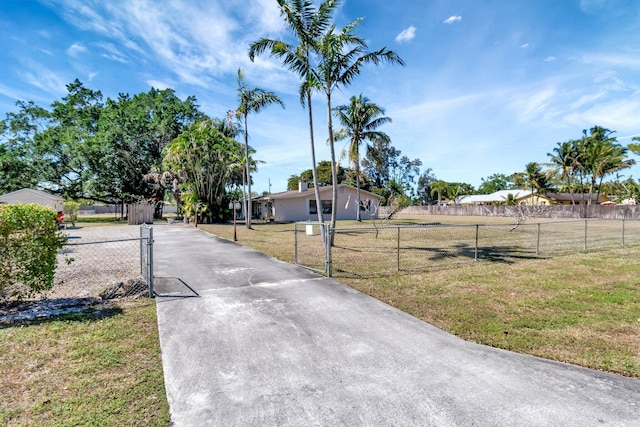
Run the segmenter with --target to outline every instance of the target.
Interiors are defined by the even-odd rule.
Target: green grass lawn
[[[636,245],[571,253],[554,256],[493,257],[474,262],[455,263],[453,258],[447,266],[430,271],[413,271],[408,268],[397,274],[356,275],[337,277],[342,282],[361,291],[467,340],[519,352],[640,378],[640,247]],[[288,262],[293,262],[293,224],[257,224],[249,231],[242,224],[237,227],[238,242]],[[386,243],[369,236],[367,242],[361,242],[357,252],[348,247],[349,257],[341,261],[352,269],[366,271],[372,267],[371,261]],[[403,219],[404,223],[438,221],[444,223],[473,224],[486,219],[475,217],[419,217],[415,219]],[[233,227],[229,225],[201,225],[201,229],[229,239],[233,236]],[[509,218],[486,218],[493,225],[509,224]],[[345,251],[344,247],[334,252],[334,262],[340,262],[340,251]],[[352,222],[338,224],[342,228],[358,226]],[[321,252],[308,256],[315,260],[323,258]],[[394,263],[394,256],[388,253],[382,257]],[[309,246],[317,253],[319,246],[317,242]],[[395,243],[387,245],[393,250]]]
[[[2,373],[0,380],[0,425],[15,426],[143,426],[167,426],[170,420],[165,391],[157,326],[155,300],[139,299],[122,303],[98,316],[87,314],[74,314],[20,325],[0,326],[0,366]]]

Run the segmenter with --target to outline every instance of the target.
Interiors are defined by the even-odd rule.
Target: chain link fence
[[[406,272],[432,271],[445,269],[479,260],[513,262],[518,259],[544,257],[574,253],[586,250],[640,245],[640,220],[588,220],[561,221],[512,225],[442,225],[437,223],[400,226],[337,228],[331,231],[334,246],[326,244],[329,240],[319,224],[296,224],[296,263],[311,267],[329,275],[351,277],[368,277]],[[319,231],[309,233],[309,226],[313,232],[317,226]]]
[[[53,289],[46,294],[48,298],[99,297],[103,299],[111,299],[132,296],[144,295],[153,296],[153,242],[152,227],[143,224],[140,229],[140,237],[135,237],[116,239],[108,239],[88,237],[77,240],[70,238],[67,243],[58,254],[58,264]]]
[[[329,261],[329,254],[327,245],[325,243],[327,236],[328,225],[323,223],[315,222],[303,222],[294,224],[294,260],[296,264],[304,266],[311,270],[326,274]]]

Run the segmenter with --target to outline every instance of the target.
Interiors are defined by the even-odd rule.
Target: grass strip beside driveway
[[[170,419],[164,384],[158,332],[155,301],[146,298],[130,301],[121,301],[113,308],[96,315],[90,313],[66,315],[41,321],[9,326],[5,325],[0,328],[0,366],[2,373],[0,380],[0,425],[30,426],[34,425],[139,426],[146,425],[167,426]]]

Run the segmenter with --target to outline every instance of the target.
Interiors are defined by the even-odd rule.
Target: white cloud
[[[101,55],[106,58],[125,64],[128,63],[126,56],[114,45],[110,43],[98,43],[96,46],[106,51],[101,54]]]
[[[395,39],[398,43],[406,42],[411,40],[415,37],[416,29],[414,26],[410,26],[398,34]]]
[[[79,43],[73,43],[66,51],[66,52],[69,56],[76,57],[79,53],[83,53],[87,51],[86,47]]]
[[[446,19],[443,23],[448,24],[452,24],[457,21],[459,21],[463,18],[460,16],[450,16],[450,17]]]
[[[552,62],[556,60],[557,58],[554,56],[549,56],[544,59],[545,62]]]
[[[171,88],[175,86],[173,83],[166,83],[166,82],[154,79],[148,79],[146,82],[149,86],[155,88],[155,89],[164,90],[164,89]]]
[[[525,43],[521,45],[520,48],[525,49],[529,47],[530,46],[529,43]]]
[[[636,53],[598,53],[594,54],[585,54],[582,58],[585,63],[590,64],[594,64],[604,66],[608,66],[633,69],[640,69],[640,59]]]
[[[525,123],[531,122],[539,119],[550,113],[550,108],[553,104],[553,100],[556,94],[556,90],[552,87],[541,89],[534,93],[522,92],[516,99],[511,102],[510,106],[517,116],[519,121]]]
[[[65,78],[62,78],[49,69],[38,64],[30,64],[30,71],[25,71],[22,76],[24,81],[38,88],[47,93],[57,96],[66,92],[66,87]]]

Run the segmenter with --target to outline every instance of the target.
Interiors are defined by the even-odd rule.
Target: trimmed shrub
[[[64,201],[64,209],[65,221],[71,222],[71,223],[74,228],[76,223],[80,205],[78,202],[72,201]]]
[[[57,259],[57,251],[64,245],[64,236],[58,229],[56,221],[57,214],[54,210],[40,205],[30,204],[12,204],[10,205],[0,205],[0,300],[11,299],[18,299],[51,289],[53,285]]]

